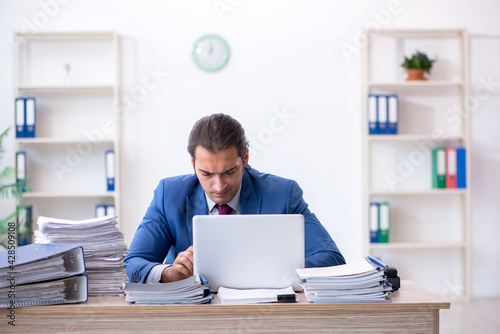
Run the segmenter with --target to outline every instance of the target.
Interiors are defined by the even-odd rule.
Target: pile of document
[[[222,304],[245,304],[285,302],[294,302],[298,301],[298,296],[291,286],[283,289],[236,289],[220,287],[218,291],[218,296]]]
[[[200,275],[196,273],[192,276],[179,281],[167,283],[154,283],[150,284],[146,283],[142,284],[138,283],[126,283],[125,286],[126,301],[133,302],[137,304],[195,304],[210,303],[213,298],[213,293],[210,289],[206,280]]]
[[[361,303],[384,302],[390,302],[390,294],[393,288],[388,282],[385,272],[387,266],[375,258],[369,256],[365,258],[348,264],[329,267],[297,269],[304,291],[308,301],[316,303]]]
[[[123,234],[119,231],[118,224],[115,217],[108,216],[85,220],[75,221],[51,218],[40,216],[38,219],[38,230],[35,231],[36,243],[47,244],[62,244],[82,246],[83,248],[88,278],[88,290],[89,296],[106,295],[123,295],[123,285],[127,280],[126,274],[124,269],[123,260],[127,252],[127,247],[124,241]]]
[[[88,298],[87,281],[83,252],[83,248],[74,246],[49,244],[45,245],[37,244],[24,245],[14,250],[0,252],[0,307],[16,307],[85,302]]]

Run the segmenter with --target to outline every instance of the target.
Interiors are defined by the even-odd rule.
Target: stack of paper
[[[123,235],[118,228],[118,224],[115,217],[108,216],[85,220],[75,221],[51,218],[40,216],[38,219],[38,229],[35,233],[37,243],[46,244],[58,244],[77,245],[83,247],[88,279],[88,292],[89,296],[103,295],[118,295],[123,294],[123,285],[127,279],[123,264],[123,260],[127,252],[127,247],[124,242]]]
[[[389,302],[392,287],[388,282],[384,270],[388,267],[376,259],[369,257],[358,261],[343,265],[328,267],[316,268],[296,269],[301,280],[305,295],[309,301],[317,303],[354,303],[377,302]]]
[[[283,302],[295,302],[298,300],[298,296],[291,286],[283,289],[235,289],[220,287],[218,291],[218,296],[222,304],[245,304],[260,303]]]
[[[133,302],[137,304],[195,304],[210,303],[213,298],[213,293],[210,289],[206,280],[199,274],[194,275],[179,281],[167,283],[142,284],[138,283],[126,283],[125,286],[126,301]]]

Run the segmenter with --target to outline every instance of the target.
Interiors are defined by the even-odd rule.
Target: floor
[[[452,301],[450,310],[440,310],[440,334],[468,334],[483,333],[500,334],[500,298],[477,298],[468,300],[470,301],[458,300]]]

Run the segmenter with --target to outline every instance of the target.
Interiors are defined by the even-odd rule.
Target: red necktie
[[[217,204],[216,206],[219,212],[219,215],[227,215],[231,213],[232,209],[231,207],[226,204],[222,204],[222,205]]]

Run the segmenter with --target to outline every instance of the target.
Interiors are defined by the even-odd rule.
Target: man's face
[[[225,204],[232,200],[238,191],[241,184],[244,170],[248,162],[248,149],[242,159],[239,155],[235,146],[223,151],[221,151],[216,154],[210,152],[201,146],[196,146],[195,153],[196,160],[191,157],[191,161],[196,174],[206,194],[217,204]]]

